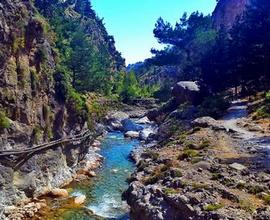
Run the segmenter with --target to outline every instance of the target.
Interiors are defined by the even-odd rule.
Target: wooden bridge
[[[34,146],[30,148],[26,148],[17,150],[7,150],[1,151],[0,149],[0,159],[1,163],[6,164],[13,167],[13,169],[17,170],[20,167],[28,160],[34,155],[48,150],[58,148],[56,147],[62,146],[63,148],[73,146],[77,147],[85,144],[85,148],[88,148],[87,144],[94,141],[95,140],[97,136],[102,135],[100,134],[95,134],[88,130],[86,131],[81,133],[77,135],[68,137],[61,139],[38,145]]]

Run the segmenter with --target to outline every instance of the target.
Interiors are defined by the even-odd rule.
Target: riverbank
[[[126,199],[131,207],[131,213],[132,219],[218,219],[270,219],[269,200],[269,185],[270,179],[269,168],[265,162],[268,155],[258,141],[260,136],[264,141],[268,131],[254,131],[255,126],[249,123],[250,129],[240,125],[246,118],[246,104],[235,103],[222,120],[217,120],[207,117],[194,120],[190,127],[186,126],[167,140],[143,151],[136,156],[137,169],[130,179],[131,183],[125,194]],[[248,136],[250,131],[253,136]]]

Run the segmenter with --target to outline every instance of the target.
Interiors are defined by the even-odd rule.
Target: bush
[[[268,195],[263,195],[262,198],[264,202],[268,205],[270,205],[270,194],[266,194]]]
[[[270,118],[270,91],[265,94],[265,99],[263,103],[256,111],[254,117],[253,115],[253,119],[257,120],[259,119],[266,118]]]
[[[0,110],[0,128],[3,129],[9,128],[11,125],[9,120],[6,116],[4,112]]]
[[[142,153],[142,157],[149,158],[151,158],[153,160],[157,160],[159,156],[160,155],[156,152],[152,150],[146,150],[146,151]]]
[[[171,188],[166,188],[163,190],[166,195],[172,195],[180,193],[179,192],[179,190]]]
[[[34,143],[38,143],[41,139],[42,137],[42,132],[43,134],[42,129],[40,126],[35,126],[33,130],[33,139]]]
[[[213,173],[212,176],[211,180],[218,180],[222,178],[224,176],[222,174],[218,173]]]
[[[252,185],[248,187],[248,192],[252,194],[256,194],[260,193],[264,191],[264,188],[262,186],[256,185]]]
[[[199,153],[197,150],[189,149],[185,149],[183,153],[179,155],[178,159],[182,160],[191,158],[191,159],[196,157],[200,154]]]
[[[228,101],[221,95],[215,95],[217,96],[206,97],[202,103],[199,107],[199,115],[202,116],[209,116],[214,118],[218,118],[222,116],[227,109],[228,109],[230,105]]]
[[[256,209],[254,205],[248,200],[241,200],[239,203],[239,207],[244,210],[248,212],[253,213]]]
[[[210,211],[208,212],[212,211],[215,211],[224,207],[223,206],[222,204],[211,204],[204,207],[205,212],[206,211]]]

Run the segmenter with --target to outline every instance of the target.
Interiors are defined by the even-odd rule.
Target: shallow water
[[[80,184],[73,186],[71,194],[75,196],[83,194],[88,198],[84,209],[63,207],[59,208],[57,216],[57,219],[70,220],[110,219],[128,219],[128,207],[126,203],[121,200],[122,193],[128,186],[126,180],[134,170],[135,168],[134,164],[129,159],[129,154],[133,148],[139,145],[139,141],[137,140],[125,139],[122,133],[118,132],[112,132],[107,134],[102,143],[100,154],[105,158],[103,165],[97,172],[97,177],[93,179],[93,181],[88,184]]]

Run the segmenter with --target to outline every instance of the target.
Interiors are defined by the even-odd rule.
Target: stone
[[[230,164],[229,167],[237,171],[243,171],[243,170],[247,169],[247,167],[241,164],[237,163],[232,163],[234,164]]]
[[[125,119],[121,121],[123,127],[122,130],[127,132],[128,131],[139,131],[143,130],[143,126],[137,124],[133,121],[129,119]]]
[[[194,127],[211,128],[214,130],[226,130],[225,126],[220,122],[210,117],[200,117],[202,118],[198,118],[193,121],[192,120],[192,124]]]
[[[173,96],[174,96],[177,103],[180,104],[186,103],[186,102],[194,104],[198,103],[200,100],[200,87],[197,82],[191,81],[179,81],[175,86],[172,91]]]
[[[86,199],[86,196],[85,195],[81,195],[79,196],[74,199],[74,203],[77,205],[81,205],[85,203]]]
[[[114,121],[121,121],[125,119],[128,119],[129,117],[129,115],[124,112],[118,111],[114,112],[111,112],[106,116],[107,120]]]
[[[140,118],[140,119],[136,121],[136,123],[141,124],[150,124],[151,123],[147,116],[146,116],[142,118]]]
[[[145,141],[152,135],[156,134],[156,130],[155,132],[154,128],[150,127],[145,129],[144,128],[141,132],[140,130],[139,137],[141,140],[145,140]]]
[[[135,131],[129,131],[124,134],[126,136],[124,137],[135,138],[139,138],[139,132]]]

